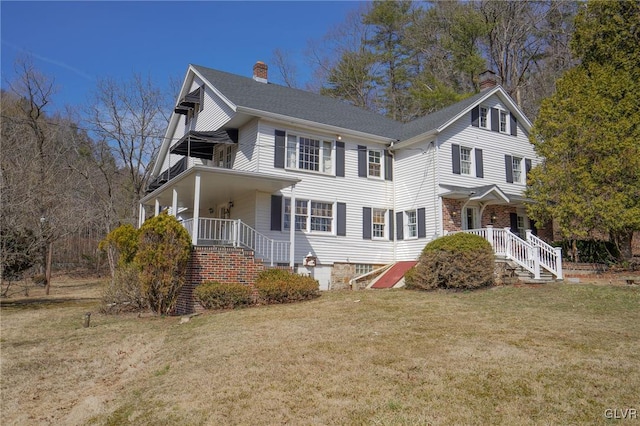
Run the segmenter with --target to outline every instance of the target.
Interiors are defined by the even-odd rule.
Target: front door
[[[467,230],[476,229],[480,228],[479,221],[479,215],[477,207],[467,207],[464,209],[463,224],[462,222],[463,229]]]

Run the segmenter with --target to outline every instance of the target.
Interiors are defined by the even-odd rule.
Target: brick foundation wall
[[[264,264],[255,260],[253,251],[232,247],[214,246],[208,247],[201,246],[194,248],[187,266],[186,277],[186,282],[180,292],[175,311],[175,315],[183,315],[201,311],[203,307],[194,299],[193,290],[200,284],[207,281],[216,281],[224,283],[240,283],[253,286],[259,273],[265,269]]]

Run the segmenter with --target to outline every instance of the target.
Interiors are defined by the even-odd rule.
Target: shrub
[[[117,268],[115,275],[105,288],[103,294],[103,305],[100,310],[105,313],[137,312],[143,310],[147,307],[147,303],[146,299],[142,293],[139,278],[139,267],[134,263],[123,265]]]
[[[159,314],[168,314],[172,312],[176,304],[179,291],[185,281],[185,273],[191,247],[191,239],[186,229],[173,216],[163,213],[146,221],[140,229],[139,234],[138,250],[135,256],[135,262],[140,266],[140,281],[142,293],[147,299],[150,309]]]
[[[236,283],[223,283],[213,281],[203,283],[194,289],[194,293],[200,304],[206,309],[231,309],[251,305],[253,302],[252,288],[247,285]]]
[[[134,228],[131,224],[125,224],[113,229],[99,244],[99,249],[107,253],[111,275],[114,279],[118,267],[131,264],[134,260],[138,247],[138,243],[139,231]]]
[[[466,233],[456,233],[439,238],[431,242],[424,248],[417,265],[405,274],[405,281],[407,289],[429,290],[439,288],[472,289],[494,284],[494,255],[491,245],[482,237]]]
[[[308,276],[299,275],[286,270],[274,269],[267,269],[258,275],[255,286],[258,292],[259,300],[263,303],[285,303],[311,299],[319,296],[319,285],[318,281]]]

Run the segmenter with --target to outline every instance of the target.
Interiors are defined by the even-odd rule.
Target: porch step
[[[369,288],[377,289],[392,288],[403,278],[405,273],[417,263],[417,261],[398,261],[377,279],[375,283]]]
[[[553,274],[546,270],[541,268],[540,275],[540,279],[534,279],[534,275],[514,262],[503,258],[496,258],[496,261],[506,262],[513,271],[514,279],[521,283],[528,284],[537,284],[555,282],[556,280]]]

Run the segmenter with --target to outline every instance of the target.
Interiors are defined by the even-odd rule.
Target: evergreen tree
[[[537,202],[530,207],[530,215],[538,221],[554,219],[565,237],[586,237],[590,231],[596,230],[608,232],[623,258],[630,259],[633,232],[640,230],[640,121],[640,10],[640,3],[636,1],[598,1],[590,1],[578,14],[572,48],[575,54],[583,60],[580,64],[566,73],[557,83],[557,92],[542,103],[539,115],[532,130],[531,139],[537,153],[545,158],[543,163],[531,171],[527,194]]]

